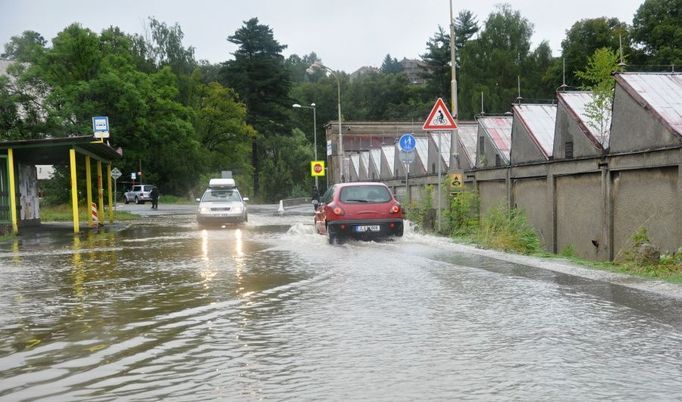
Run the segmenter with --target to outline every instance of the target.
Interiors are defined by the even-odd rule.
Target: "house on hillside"
[[[606,111],[605,118],[600,122],[589,116],[587,110],[588,105],[595,100],[591,92],[577,91],[557,93],[557,111],[553,149],[554,153],[554,159],[568,159],[598,156],[604,154],[608,147],[611,116],[611,110]]]
[[[511,135],[513,118],[510,114],[503,116],[482,116],[477,119],[479,126],[478,130],[476,167],[481,168],[500,167],[509,165],[510,161]]]
[[[510,157],[512,165],[533,162],[545,162],[551,160],[553,155],[554,138],[556,118],[557,106],[552,104],[515,104],[512,108],[513,120],[511,138],[511,148]]]
[[[407,77],[409,82],[414,85],[420,85],[425,83],[425,79],[423,77],[424,72],[426,71],[427,67],[426,63],[418,59],[410,59],[404,58],[399,62],[402,67],[403,71]]]

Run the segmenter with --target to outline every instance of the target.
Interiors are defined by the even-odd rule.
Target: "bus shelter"
[[[121,159],[122,153],[101,140],[94,140],[92,136],[73,136],[71,137],[6,141],[0,142],[0,225],[9,225],[13,233],[18,233],[21,222],[26,216],[20,216],[21,209],[30,204],[39,205],[37,198],[33,200],[25,194],[20,194],[20,188],[24,189],[33,186],[37,186],[37,178],[23,172],[35,171],[35,165],[55,165],[68,166],[70,173],[70,196],[73,220],[73,231],[77,234],[80,230],[78,194],[78,162],[85,165],[86,208],[90,208],[96,196],[97,215],[102,223],[105,219],[104,210],[103,165],[106,165],[106,177],[108,200],[108,212],[109,222],[113,224],[113,198],[111,170],[113,160]],[[92,169],[93,161],[95,161],[96,193],[93,198],[93,176]],[[92,226],[94,222],[91,214],[87,212],[88,222]]]

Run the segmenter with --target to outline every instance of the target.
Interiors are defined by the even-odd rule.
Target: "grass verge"
[[[41,206],[40,210],[41,220],[43,222],[65,222],[72,221],[72,209],[70,205],[62,204],[64,205],[48,206]],[[114,211],[114,220],[121,221],[128,221],[140,219],[139,215],[132,214],[128,212],[120,211]],[[87,220],[87,215],[90,211],[84,206],[79,206],[79,219],[82,223]],[[105,218],[108,219],[108,212],[105,210]]]

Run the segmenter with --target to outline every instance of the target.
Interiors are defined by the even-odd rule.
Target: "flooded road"
[[[0,400],[100,401],[121,400],[462,400],[679,400],[682,396],[682,301],[609,283],[507,262],[467,251],[447,240],[408,232],[400,240],[381,242],[349,242],[335,247],[313,232],[311,213],[274,216],[274,207],[253,208],[247,224],[201,231],[191,215],[150,215],[142,221],[75,237],[67,230],[22,235],[19,241],[0,242]]]

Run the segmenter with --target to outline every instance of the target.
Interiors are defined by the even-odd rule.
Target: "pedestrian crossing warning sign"
[[[457,129],[457,126],[442,98],[438,98],[423,126],[423,130],[436,130],[445,131]]]

